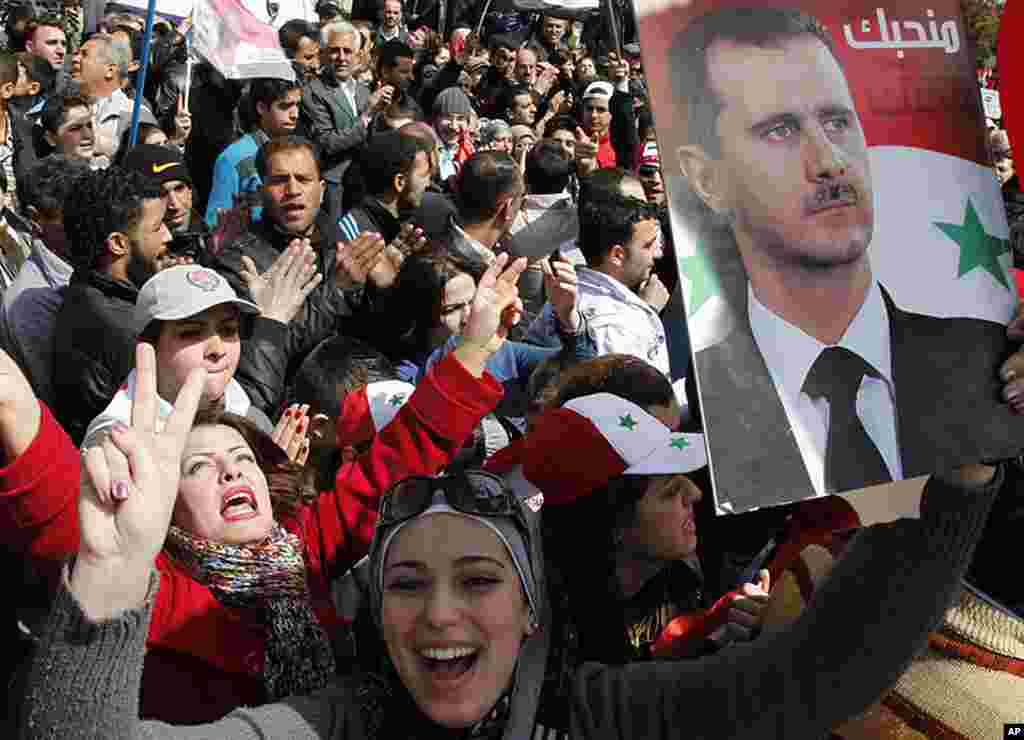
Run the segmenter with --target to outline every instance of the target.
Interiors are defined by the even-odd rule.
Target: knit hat
[[[514,141],[518,142],[521,137],[530,136],[536,138],[535,130],[532,127],[522,124],[509,127]]]
[[[519,455],[524,477],[543,492],[545,505],[569,504],[603,486],[616,477],[624,475],[668,475],[689,473],[708,464],[703,434],[674,433],[660,421],[636,404],[611,393],[597,393],[571,400],[559,408],[549,410],[537,419],[526,436],[521,440]]]
[[[130,150],[126,155],[122,164],[124,169],[141,173],[162,185],[167,182],[180,181],[192,185],[192,179],[180,151],[164,145],[148,144],[140,144]]]
[[[256,304],[239,298],[229,283],[215,271],[195,265],[180,265],[162,270],[148,280],[139,291],[135,305],[134,320],[137,331],[141,332],[154,320],[178,320],[197,315],[210,308],[224,304],[236,304],[243,313],[257,314],[261,311]]]
[[[596,81],[591,83],[587,86],[581,99],[584,100],[591,98],[601,98],[608,102],[614,93],[614,87],[610,82],[604,81]]]
[[[448,87],[440,92],[435,99],[432,110],[435,116],[454,114],[470,115],[475,112],[469,99],[460,87]]]
[[[337,438],[340,446],[356,445],[370,440],[391,421],[401,408],[409,399],[415,387],[408,383],[396,380],[390,380],[370,383],[349,393],[345,398],[337,424]]]

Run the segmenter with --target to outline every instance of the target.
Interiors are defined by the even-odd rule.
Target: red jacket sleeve
[[[42,413],[39,432],[27,450],[8,465],[0,469],[0,542],[22,553],[37,559],[59,561],[79,550],[78,500],[80,481],[80,458],[78,450],[44,403],[40,402]]]
[[[420,382],[408,401],[389,424],[377,434],[368,452],[338,469],[335,491],[325,493],[301,514],[301,527],[309,562],[311,578],[329,579],[367,553],[376,523],[379,499],[391,484],[411,475],[433,475],[452,460],[481,418],[495,407],[503,394],[502,386],[489,373],[478,379],[467,371],[452,354],[434,366]]]

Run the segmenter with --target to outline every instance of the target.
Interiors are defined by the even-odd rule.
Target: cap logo
[[[684,437],[680,436],[672,439],[669,445],[672,448],[679,450],[689,447],[689,444]]]
[[[543,505],[544,501],[543,493],[538,493],[524,500],[524,502],[531,511],[535,513],[540,511]]]
[[[154,174],[158,174],[170,168],[178,165],[178,162],[171,162],[160,165],[154,163],[152,167]]]
[[[639,423],[628,413],[624,416],[619,416],[619,426],[620,426],[632,432]]]
[[[393,394],[388,401],[388,404],[394,407],[401,406],[405,402],[406,394]]]
[[[195,270],[187,273],[186,278],[189,283],[206,292],[212,292],[218,289],[219,283],[219,276],[212,272],[205,270]]]

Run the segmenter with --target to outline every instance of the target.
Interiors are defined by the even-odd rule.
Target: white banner
[[[277,34],[273,27],[257,18],[238,0],[195,0],[193,49],[209,61],[228,79],[242,79],[258,77],[270,77],[291,80],[295,79],[294,69],[280,47]]]

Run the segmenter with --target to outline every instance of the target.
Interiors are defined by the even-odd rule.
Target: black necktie
[[[839,492],[890,481],[892,477],[877,447],[868,435],[856,411],[856,398],[864,375],[879,376],[875,369],[854,352],[841,347],[828,347],[820,354],[813,364],[804,383],[803,390],[813,398],[825,397],[830,406],[825,466],[825,481],[828,492]]]

